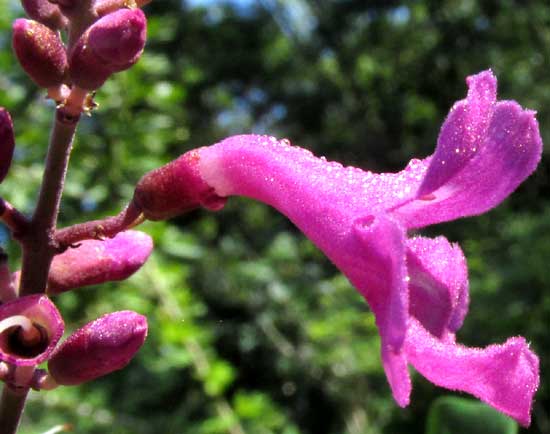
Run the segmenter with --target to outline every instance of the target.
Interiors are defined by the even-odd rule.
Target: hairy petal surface
[[[484,349],[467,347],[453,342],[444,342],[436,338],[423,328],[421,324],[411,318],[405,345],[405,351],[409,362],[424,376],[433,383],[448,389],[468,392],[502,412],[515,419],[524,426],[530,425],[530,413],[533,397],[539,385],[539,362],[537,356],[531,351],[523,338],[519,337],[510,338],[504,344],[488,346]]]
[[[409,280],[410,302],[410,313],[421,322],[424,328],[434,335],[442,339],[446,338],[448,332],[453,333],[460,328],[468,309],[469,300],[467,267],[466,260],[459,246],[448,242],[446,238],[440,237],[433,239],[422,237],[415,237],[407,240],[407,264]]]
[[[436,151],[414,200],[407,202],[393,210],[407,228],[419,228],[427,225],[483,213],[496,206],[517,188],[535,169],[541,157],[542,143],[534,111],[522,109],[515,101],[496,102],[496,78],[488,71],[468,78],[470,89],[467,99],[456,104],[451,111],[442,128]]]
[[[147,260],[153,248],[153,241],[146,233],[131,230],[117,234],[113,239],[99,240],[84,240],[77,248],[70,248],[53,259],[48,280],[47,293],[56,294],[80,287],[98,284],[109,281],[124,280],[137,271]]]

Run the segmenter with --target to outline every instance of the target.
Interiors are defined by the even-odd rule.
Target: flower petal
[[[347,167],[337,162],[327,160],[323,157],[316,157],[308,150],[292,145],[287,139],[279,140],[273,137],[254,135],[241,135],[228,138],[214,145],[198,149],[200,173],[205,182],[216,190],[219,196],[244,195],[269,204],[279,209],[278,204],[286,204],[295,208],[302,207],[302,213],[314,218],[313,206],[317,210],[325,208],[359,216],[379,213],[400,204],[413,197],[419,187],[429,163],[429,158],[424,161],[413,159],[404,170],[398,173],[387,173],[377,174],[354,167]]]
[[[406,361],[401,351],[409,316],[405,256],[405,230],[385,213],[375,214],[376,209],[384,211],[386,201],[396,203],[402,200],[401,194],[410,182],[419,182],[423,168],[419,161],[412,162],[408,169],[398,174],[377,175],[354,168],[346,168],[337,163],[329,163],[307,151],[269,137],[257,136],[237,136],[200,151],[200,167],[203,178],[221,196],[244,195],[271,205],[287,217],[326,254],[360,292],[364,295],[375,315],[382,341],[382,357],[385,370],[397,402],[403,406],[408,404],[411,386]]]
[[[529,348],[523,337],[510,338],[502,345],[490,345],[483,349],[466,347],[457,343],[440,341],[423,328],[417,320],[411,318],[405,345],[405,351],[409,362],[432,383],[448,389],[468,392],[502,412],[517,420],[521,425],[528,426],[530,422],[530,413],[533,397],[539,385],[539,362],[537,357]]]
[[[63,253],[55,257],[52,263],[48,280],[47,294],[56,294],[80,287],[98,284],[109,281],[124,280],[134,273],[146,262],[153,248],[152,240],[147,234],[137,231],[127,231],[117,234],[114,238],[103,240],[84,240],[79,247],[69,249]]]
[[[471,77],[468,82],[471,87],[467,100],[457,104],[443,126],[438,147],[415,199],[393,210],[396,216],[407,228],[417,228],[432,224],[467,216],[478,215],[496,206],[518,187],[533,171],[540,160],[542,149],[542,143],[534,111],[524,110],[514,101],[502,101],[491,106],[490,102],[493,91],[485,72],[477,76]]]
[[[467,98],[458,102],[451,108],[450,112],[441,129],[438,139],[438,144],[427,173],[417,194],[421,197],[429,194],[436,190],[455,176],[458,172],[464,168],[482,145],[492,116],[497,95],[497,79],[490,70],[467,78],[468,90]]]
[[[416,237],[407,240],[407,262],[409,281],[410,313],[421,322],[428,331],[443,340],[448,332],[453,333],[460,328],[468,309],[469,298],[468,287],[468,278],[466,261],[461,249],[457,244],[451,244],[443,236],[432,239],[421,237]]]
[[[41,295],[32,295],[30,296],[22,297],[0,305],[0,322],[4,323],[11,318],[26,318],[40,333],[40,338],[37,342],[30,345],[20,343],[17,335],[19,327],[6,328],[0,332],[0,360],[16,366],[35,366],[48,359],[64,332],[64,322],[58,310],[48,297]]]

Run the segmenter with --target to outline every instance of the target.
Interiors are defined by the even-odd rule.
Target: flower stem
[[[0,402],[0,434],[12,434],[16,433],[23,411],[25,404],[26,398],[28,394],[29,388],[14,389],[6,384],[5,383]]]
[[[56,242],[61,250],[77,242],[89,239],[98,239],[111,238],[115,236],[120,232],[127,230],[140,224],[143,220],[143,215],[140,209],[132,202],[128,206],[117,215],[108,217],[101,219],[78,224],[58,230],[55,235]]]
[[[62,193],[74,136],[79,117],[70,115],[62,108],[57,108],[55,116],[54,125],[51,135],[43,178],[38,200],[28,231],[21,240],[23,249],[23,254],[20,295],[26,295],[44,292],[51,261],[57,250],[57,245],[54,236]]]

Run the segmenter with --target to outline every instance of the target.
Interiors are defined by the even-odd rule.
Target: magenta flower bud
[[[29,76],[39,87],[48,88],[62,84],[68,67],[66,53],[64,46],[57,32],[53,31],[48,27],[36,21],[24,19],[18,19],[14,22],[13,29],[13,47],[16,55],[22,67]]]
[[[147,321],[145,317],[131,311],[122,311],[105,315],[81,328],[74,333],[64,342],[60,346],[47,363],[50,374],[59,385],[75,385],[90,381],[125,367],[135,355],[144,342],[147,335]]]
[[[147,234],[137,231],[128,231],[117,234],[113,239],[99,240],[87,240],[82,242],[78,248],[70,248],[53,259],[48,280],[47,294],[58,294],[76,288],[103,283],[102,282],[123,280],[135,273],[147,260],[153,248],[153,241]]]
[[[22,5],[29,17],[53,29],[54,30],[66,27],[67,23],[67,19],[63,15],[58,7],[47,0],[21,0]]]
[[[13,123],[9,113],[6,109],[0,107],[0,183],[3,181],[7,174],[11,165],[15,145],[15,141],[13,127]]]
[[[169,164],[145,174],[136,186],[133,201],[137,207],[141,209],[146,218],[150,220],[161,220],[173,217],[201,206],[211,210],[219,210],[225,205],[226,199],[216,194],[213,188],[204,181],[199,172],[200,150],[188,152]]]
[[[45,295],[31,295],[8,302],[0,306],[0,360],[16,366],[35,366],[48,359],[64,332],[64,322],[55,305]]]
[[[79,39],[70,53],[70,74],[74,84],[84,89],[93,90],[98,88],[114,73],[128,69],[137,62],[144,48],[146,37],[146,17],[140,9],[121,9],[105,16],[96,21]]]

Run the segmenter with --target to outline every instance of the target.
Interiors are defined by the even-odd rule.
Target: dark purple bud
[[[79,4],[78,0],[47,0],[52,4],[57,5],[62,12],[67,14],[71,12],[74,8],[76,6]]]
[[[65,77],[68,65],[65,48],[57,32],[53,31],[48,27],[36,21],[24,19],[17,19],[13,25],[13,48],[20,63],[24,70],[37,85],[43,88],[48,88],[61,85]]]
[[[128,69],[137,62],[144,48],[146,37],[146,17],[140,9],[121,9],[105,16],[96,21],[77,41],[69,56],[70,74],[74,84],[84,89],[93,90],[98,88],[114,73]]]
[[[186,153],[177,159],[166,165],[144,175],[138,183],[134,193],[133,202],[143,213],[148,220],[161,220],[170,218],[202,206],[210,210],[220,210],[224,205],[227,199],[217,195],[213,189],[202,178],[199,172],[200,148]]]
[[[117,234],[113,239],[99,240],[83,240],[78,247],[69,249],[53,259],[48,280],[47,294],[56,294],[80,287],[97,284],[109,281],[116,281],[126,279],[139,269],[147,260],[153,248],[153,241],[147,234],[137,231],[128,231]]]
[[[74,333],[64,342],[60,346],[47,363],[50,374],[57,383],[63,385],[75,385],[90,381],[125,367],[135,355],[144,342],[147,334],[147,321],[145,317],[131,311],[122,311],[105,315],[81,328]]]
[[[22,5],[29,17],[55,30],[66,27],[67,23],[67,19],[63,15],[58,7],[47,0],[21,0]]]
[[[15,144],[13,125],[9,112],[0,106],[0,183],[3,181],[7,174],[11,165]]]
[[[30,295],[0,305],[0,360],[16,366],[35,366],[48,359],[63,334],[64,328],[63,320],[54,304],[45,295]]]

